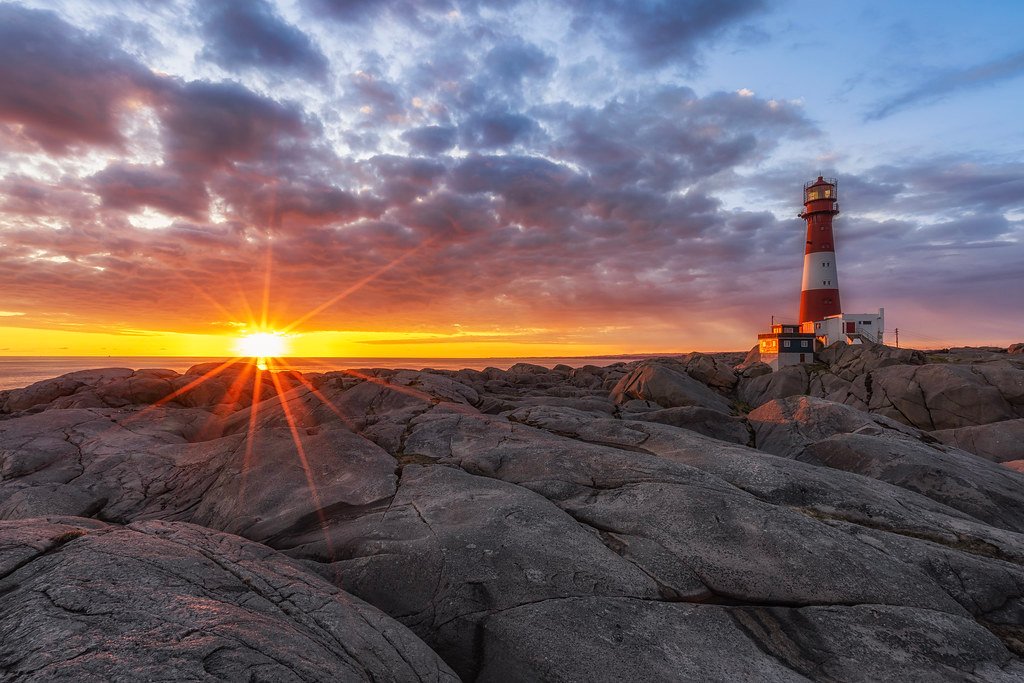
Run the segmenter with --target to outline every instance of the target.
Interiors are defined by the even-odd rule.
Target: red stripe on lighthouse
[[[819,321],[829,316],[841,313],[839,302],[839,288],[829,289],[805,290],[801,292],[800,307],[800,322]]]

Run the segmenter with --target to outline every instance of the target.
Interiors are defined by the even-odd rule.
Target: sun
[[[246,335],[237,340],[236,347],[239,355],[260,359],[283,357],[287,355],[287,340],[283,334],[275,332],[259,332]]]

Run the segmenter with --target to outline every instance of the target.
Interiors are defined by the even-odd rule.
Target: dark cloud
[[[447,151],[455,146],[457,130],[453,127],[434,125],[408,129],[401,136],[415,151],[426,154],[439,154]]]
[[[444,177],[447,171],[443,164],[422,158],[411,158],[389,155],[378,155],[363,162],[358,169],[358,174],[363,182],[376,188],[378,195],[386,206],[401,206],[430,194]]]
[[[557,60],[533,44],[520,41],[513,41],[498,45],[490,50],[483,59],[489,74],[504,86],[517,85],[525,79],[543,79],[551,75],[557,64]]]
[[[0,5],[0,120],[20,124],[27,139],[54,153],[62,153],[76,143],[111,146],[118,146],[124,141],[118,125],[120,109],[126,99],[144,93],[154,79],[143,69],[100,37],[90,35],[70,25],[53,13],[28,9],[7,3]]]
[[[595,28],[613,44],[625,53],[627,60],[644,67],[654,68],[675,64],[691,67],[696,65],[700,47],[734,24],[762,8],[765,4],[760,0],[575,0],[572,5],[578,13],[575,24],[578,29]]]
[[[437,30],[436,17],[452,11],[461,10],[472,12],[478,4],[493,4],[500,7],[501,0],[495,0],[491,3],[481,2],[468,2],[457,0],[391,0],[384,2],[377,0],[303,0],[311,15],[330,19],[343,24],[364,25],[376,19],[387,18],[431,33]],[[514,0],[508,0],[508,5],[514,4]]]
[[[326,77],[328,64],[327,59],[306,33],[287,23],[266,0],[205,0],[198,5],[203,37],[207,40],[201,55],[228,69],[254,67],[296,75],[313,80],[322,80]]]
[[[453,189],[467,194],[488,193],[501,196],[510,214],[508,222],[518,222],[528,225],[545,225],[556,219],[559,213],[581,206],[589,196],[590,186],[586,179],[568,167],[538,157],[504,155],[500,156],[471,156],[459,163],[452,171],[447,184]]]
[[[661,191],[670,191],[682,182],[692,182],[763,156],[783,138],[817,134],[815,129],[793,105],[734,94],[717,93],[700,99],[688,88],[667,88],[659,91],[613,100],[601,108],[561,106],[545,109],[540,116],[554,132],[553,148],[558,155],[581,164],[594,175],[614,185],[634,184]]]
[[[256,186],[246,183],[244,179],[236,179],[230,183],[221,183],[218,187],[236,216],[255,228],[296,232],[311,228],[319,228],[339,224],[346,224],[364,217],[377,217],[382,210],[376,202],[366,200],[344,189],[314,181],[304,182],[293,182],[281,181]]]
[[[945,156],[928,159],[915,160],[906,164],[880,166],[869,170],[864,175],[875,182],[901,188],[905,199],[916,196],[913,200],[919,209],[951,210],[957,207],[973,211],[982,210],[1019,208],[1024,206],[1024,163],[999,163],[967,156]]]
[[[467,149],[490,149],[510,146],[514,144],[528,142],[541,130],[533,119],[518,113],[510,112],[489,112],[469,116],[460,128],[460,145]]]
[[[297,106],[280,102],[254,93],[240,84],[196,81],[169,92],[161,104],[160,111],[164,134],[164,149],[169,161],[180,168],[205,171],[238,161],[272,159],[286,151],[289,146],[309,135],[303,112]]]
[[[933,243],[945,244],[956,243],[966,246],[988,243],[999,242],[998,246],[1012,246],[1011,242],[1002,242],[999,238],[1009,233],[1014,232],[1015,226],[1001,214],[971,214],[933,223],[922,229],[922,237]]]
[[[958,92],[975,89],[1019,77],[1024,73],[1024,50],[1009,55],[964,69],[948,69],[926,79],[907,90],[877,104],[866,116],[866,120],[879,120],[911,107],[929,104],[942,100]]]
[[[382,3],[377,0],[306,0],[306,3],[314,14],[331,18],[338,21],[349,23],[356,23],[373,18],[386,10],[386,3]]]
[[[193,218],[204,217],[210,200],[205,187],[201,181],[165,167],[149,167],[120,164],[112,164],[105,169],[90,178],[91,189],[102,198],[104,207],[128,211],[133,211],[141,207],[151,207],[176,215]]]

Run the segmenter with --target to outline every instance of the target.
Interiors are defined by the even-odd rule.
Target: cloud
[[[404,118],[408,104],[408,99],[399,87],[374,71],[359,70],[350,78],[351,92],[349,99],[365,114],[368,119],[379,120],[398,120]]]
[[[206,212],[210,197],[201,181],[165,167],[150,167],[121,164],[112,164],[89,179],[92,189],[103,201],[104,207],[129,211],[144,207],[158,208],[171,214],[193,218],[201,218]]]
[[[240,84],[195,81],[168,92],[160,106],[160,114],[163,125],[165,155],[174,165],[204,172],[233,162],[269,159],[284,153],[309,134],[301,109],[255,93]]]
[[[553,132],[553,147],[559,155],[581,164],[607,182],[619,185],[630,184],[668,192],[682,183],[710,176],[741,163],[752,161],[768,152],[782,139],[817,134],[798,106],[730,93],[714,93],[701,99],[689,88],[665,87],[654,91],[630,94],[610,101],[601,108],[561,106],[542,110],[539,116]]]
[[[50,153],[65,154],[70,146],[80,144],[119,147],[124,141],[117,121],[127,99],[144,94],[154,81],[150,74],[99,36],[90,35],[72,26],[52,12],[26,9],[17,5],[0,3],[0,120],[20,125],[26,142],[36,143]]]
[[[557,60],[533,44],[517,40],[500,44],[490,50],[483,59],[488,73],[506,87],[519,84],[525,79],[544,79],[551,75],[557,64]]]
[[[415,151],[426,154],[439,154],[447,151],[455,145],[457,129],[449,126],[430,125],[406,130],[401,134],[401,138],[407,142]]]
[[[1018,77],[1024,74],[1024,50],[964,69],[950,69],[942,71],[936,75],[901,93],[878,103],[864,118],[869,121],[882,119],[909,108],[935,103],[959,92],[981,88]]]
[[[460,127],[460,146],[467,149],[490,149],[510,146],[515,144],[528,142],[531,137],[540,132],[538,125],[533,119],[515,112],[489,112],[469,116]]]
[[[202,56],[228,69],[259,68],[298,76],[315,81],[322,81],[327,75],[328,61],[308,35],[285,21],[266,0],[205,0],[198,4],[202,35],[205,40]]]
[[[625,52],[629,60],[637,66],[655,68],[676,64],[691,68],[697,64],[699,47],[718,36],[721,32],[761,9],[765,4],[759,0],[650,0],[635,2],[628,0],[576,0],[573,5],[577,12],[576,27],[581,28],[596,25],[599,31],[619,49]]]

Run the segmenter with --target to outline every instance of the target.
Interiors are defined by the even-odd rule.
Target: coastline
[[[296,357],[287,359],[289,366],[300,372],[307,373],[360,368],[464,370],[482,370],[489,367],[505,370],[520,362],[551,368],[561,364],[571,367],[581,367],[585,365],[605,366],[620,362],[631,362],[660,357],[679,357],[686,353],[671,353],[617,354],[597,356],[554,356],[473,358],[455,357],[449,358],[347,357]],[[154,369],[165,369],[183,373],[191,367],[207,363],[220,363],[226,361],[228,357],[196,356],[0,356],[0,391],[26,387],[36,382],[57,377],[72,372],[105,368]],[[709,355],[745,355],[745,351],[714,353]]]

